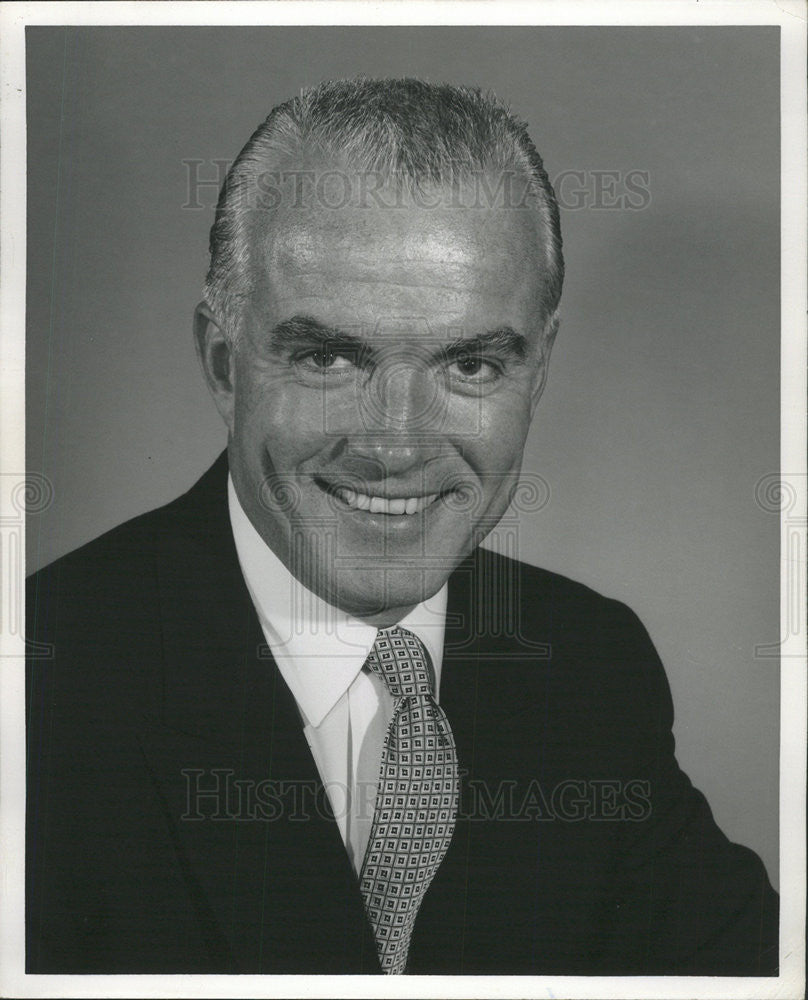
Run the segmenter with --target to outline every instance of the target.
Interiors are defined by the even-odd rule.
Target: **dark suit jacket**
[[[27,966],[29,972],[379,973],[360,892],[304,736],[295,704],[269,653],[238,565],[227,513],[225,455],[184,497],[119,527],[39,572],[29,580]],[[450,849],[421,906],[411,946],[409,972],[456,974],[776,974],[778,901],[756,854],[727,840],[674,758],[671,697],[663,669],[641,623],[626,607],[562,577],[479,550],[451,575],[440,699],[455,734],[462,777],[461,811]]]

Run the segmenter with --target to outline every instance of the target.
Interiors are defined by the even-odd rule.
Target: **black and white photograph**
[[[4,996],[803,996],[805,976],[805,4],[650,2],[598,5],[293,3],[7,4],[3,17],[2,311],[3,845],[10,864],[3,914]]]

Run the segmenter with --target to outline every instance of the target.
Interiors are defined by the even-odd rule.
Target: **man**
[[[211,265],[194,332],[205,378],[228,430],[228,450],[183,498],[112,531],[32,577],[27,606],[33,654],[29,678],[27,967],[30,972],[455,973],[504,974],[774,974],[777,966],[777,901],[758,857],[726,839],[673,757],[671,700],[665,674],[643,627],[628,609],[576,583],[477,547],[505,512],[518,479],[525,437],[545,383],[563,277],[558,211],[551,186],[527,131],[499,103],[476,92],[413,80],[326,83],[275,109],[242,151],[224,184],[211,237]]]

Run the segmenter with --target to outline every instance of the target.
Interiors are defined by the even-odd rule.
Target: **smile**
[[[415,515],[429,507],[440,497],[439,492],[425,495],[393,498],[367,494],[342,486],[333,486],[318,480],[317,485],[333,496],[337,498],[350,509],[367,512],[371,514],[396,515]]]
[[[365,510],[371,513],[379,513],[387,515],[414,515],[428,507],[438,498],[439,494],[433,494],[403,498],[387,498],[363,494],[347,488],[337,488],[334,492],[346,505],[354,509]]]

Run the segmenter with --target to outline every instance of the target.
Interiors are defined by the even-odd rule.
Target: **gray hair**
[[[338,164],[355,173],[378,173],[404,189],[422,190],[425,185],[449,185],[480,175],[514,171],[523,180],[531,209],[536,211],[543,228],[545,318],[553,318],[560,299],[564,269],[558,207],[553,189],[525,123],[516,118],[495,96],[474,88],[432,84],[416,79],[357,79],[324,82],[275,107],[249,140],[232,165],[223,184],[210,237],[210,263],[203,296],[231,342],[238,336],[243,305],[253,290],[252,243],[248,229],[248,208],[271,211],[270,199],[255,195],[266,188],[268,165],[293,162],[305,151],[315,151],[325,163]]]

